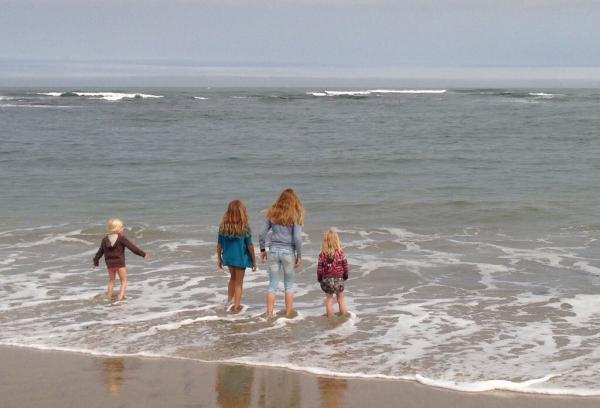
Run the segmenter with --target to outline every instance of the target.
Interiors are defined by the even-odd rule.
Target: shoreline
[[[275,407],[279,406],[302,407],[360,407],[376,404],[381,407],[402,406],[407,408],[418,407],[500,407],[510,405],[514,407],[531,408],[542,405],[546,408],[563,407],[570,403],[583,408],[599,406],[600,397],[594,396],[585,397],[502,391],[464,392],[430,386],[411,380],[336,377],[289,369],[232,363],[204,362],[196,360],[161,357],[109,357],[69,351],[42,350],[20,346],[0,346],[0,359],[3,373],[0,388],[4,407],[91,406],[112,406],[117,402],[129,407],[141,406],[145,408],[169,406],[244,407]]]

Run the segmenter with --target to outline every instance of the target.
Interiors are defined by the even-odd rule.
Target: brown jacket
[[[135,254],[145,258],[146,253],[129,241],[124,235],[120,235],[112,246],[107,235],[102,239],[100,247],[93,260],[94,266],[98,266],[100,258],[104,255],[105,261],[108,268],[125,267],[125,247]]]

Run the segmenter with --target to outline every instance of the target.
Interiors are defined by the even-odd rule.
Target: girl
[[[107,224],[107,234],[102,240],[99,248],[93,260],[95,268],[99,265],[99,259],[104,255],[106,265],[107,265],[109,277],[108,290],[108,298],[111,302],[115,283],[116,274],[118,274],[120,279],[120,289],[117,301],[122,301],[125,297],[125,293],[127,286],[127,271],[125,263],[125,248],[127,248],[136,255],[147,258],[147,254],[132,243],[123,235],[124,225],[122,221],[118,219],[110,219]]]
[[[348,278],[349,269],[347,260],[341,246],[341,242],[337,233],[334,229],[330,229],[325,232],[323,239],[317,267],[317,277],[322,290],[326,293],[326,312],[328,318],[333,317],[333,294],[336,293],[340,316],[345,316],[347,311],[344,296],[344,283]]]
[[[245,205],[240,200],[235,200],[230,202],[221,222],[219,229],[217,250],[218,266],[222,270],[224,265],[228,266],[230,274],[230,279],[228,285],[228,304],[234,299],[233,311],[237,313],[241,311],[241,302],[243,281],[246,267],[256,271],[256,262],[254,248],[252,242],[249,224],[249,219]]]
[[[280,278],[280,272],[283,272],[285,291],[286,317],[291,317],[293,312],[293,303],[294,267],[298,268],[301,264],[302,244],[302,228],[304,221],[304,206],[298,197],[292,189],[285,189],[267,212],[265,225],[259,235],[261,258],[263,262],[269,258],[268,269],[270,282],[266,301],[267,305],[267,317],[273,317],[273,311],[275,300],[275,295]],[[272,233],[268,256],[265,248],[266,238],[269,231]]]

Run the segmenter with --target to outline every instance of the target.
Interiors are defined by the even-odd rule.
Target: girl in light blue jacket
[[[259,242],[261,253],[261,258],[263,262],[268,259],[269,287],[266,301],[267,305],[267,317],[274,317],[273,311],[277,289],[280,279],[280,275],[283,271],[285,294],[286,316],[291,317],[293,313],[294,285],[294,268],[298,268],[302,261],[302,228],[304,221],[304,206],[299,198],[292,189],[285,189],[268,211],[266,217],[265,224],[259,235]],[[266,240],[270,230],[271,236],[268,255],[266,249]]]

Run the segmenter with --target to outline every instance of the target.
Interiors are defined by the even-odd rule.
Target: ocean
[[[0,344],[108,355],[142,355],[273,366],[339,376],[417,380],[425,384],[467,391],[499,389],[548,394],[600,395],[600,224],[598,220],[600,165],[600,89],[507,89],[127,88],[121,89],[7,88],[0,93]],[[296,317],[268,321],[263,317],[268,278],[265,265],[246,273],[243,314],[229,314],[225,309],[228,274],[216,268],[216,233],[228,201],[239,198],[248,206],[256,245],[265,210],[287,187],[293,187],[307,207],[303,264],[296,274]],[[127,236],[151,255],[147,261],[128,253],[128,303],[112,306],[103,298],[108,277],[104,268],[92,269],[92,258],[103,236],[107,218],[123,218]],[[350,316],[326,320],[323,295],[316,281],[316,262],[324,229],[337,227],[351,266],[346,295]],[[282,293],[278,294],[276,310],[283,309]]]

